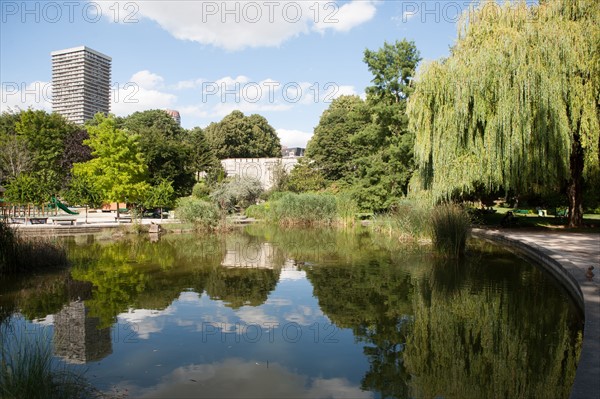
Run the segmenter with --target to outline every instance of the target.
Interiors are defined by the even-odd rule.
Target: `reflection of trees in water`
[[[214,268],[208,277],[206,288],[207,294],[213,299],[220,299],[228,306],[235,309],[245,305],[258,306],[264,303],[267,299],[269,293],[274,290],[279,279],[280,271],[268,269],[230,268]]]
[[[528,267],[508,254],[499,252],[493,257],[483,257],[476,265],[439,263],[433,266],[430,280],[421,280],[416,284],[413,298],[414,320],[403,357],[407,368],[411,375],[411,395],[426,398],[441,396],[471,398],[488,397],[568,397],[573,382],[580,345],[581,333],[572,333],[581,327],[578,312],[565,306],[564,298],[556,294],[556,285],[547,283],[548,278],[537,268]],[[496,258],[500,264],[492,264]],[[465,276],[462,282],[457,276]]]
[[[185,290],[204,291],[234,308],[247,304],[257,306],[264,302],[277,283],[282,259],[294,259],[306,272],[322,310],[338,327],[352,329],[357,339],[362,341],[370,366],[362,381],[362,389],[379,391],[382,397],[432,397],[442,395],[449,397],[539,397],[568,395],[574,375],[581,331],[579,315],[564,303],[564,298],[540,271],[525,264],[506,252],[479,247],[462,263],[437,262],[417,253],[403,252],[380,241],[376,235],[328,230],[285,230],[269,227],[249,226],[246,236],[237,233],[231,236],[165,236],[157,243],[138,238],[114,242],[89,241],[69,248],[73,266],[71,274],[57,274],[29,284],[29,289],[21,289],[19,295],[7,293],[29,319],[60,311],[63,305],[79,297],[86,300],[90,316],[99,318],[101,327],[110,326],[116,315],[130,308],[164,309]],[[231,242],[243,242],[258,245],[266,242],[271,244],[273,268],[221,266]],[[1,302],[4,309],[12,308],[10,303]]]
[[[206,291],[212,296],[223,299],[227,305],[237,308],[245,304],[257,306],[265,302],[268,295],[275,287],[279,277],[279,270],[244,268],[225,268],[221,264],[231,242],[241,244],[246,248],[250,245],[249,237],[235,234],[224,236],[213,235],[203,236],[167,236],[156,242],[138,238],[109,243],[96,242],[70,247],[70,253],[74,266],[71,272],[74,279],[91,282],[94,286],[92,299],[86,302],[91,315],[99,317],[102,321],[102,326],[113,324],[115,316],[131,307],[162,310],[168,306],[184,291],[191,289],[199,293]],[[252,245],[245,253],[252,254]],[[273,257],[283,259],[279,254]],[[277,259],[268,259],[271,263]]]
[[[485,397],[567,397],[574,377],[581,336],[573,332],[581,329],[578,311],[565,305],[563,296],[557,295],[556,288],[539,269],[531,267],[506,251],[474,254],[461,263],[431,260],[434,265],[424,265],[421,260],[391,261],[391,254],[363,246],[361,252],[367,253],[364,260],[355,257],[348,264],[305,267],[322,310],[339,327],[351,328],[358,339],[365,342],[364,353],[369,358],[370,366],[362,381],[362,388],[377,391],[384,397],[434,397],[438,396],[476,398]],[[416,266],[429,271],[423,275],[412,273]]]

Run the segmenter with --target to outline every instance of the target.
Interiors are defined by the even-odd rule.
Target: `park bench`
[[[11,217],[11,222],[15,224],[46,224],[48,218],[44,217]]]
[[[132,216],[130,215],[122,215],[119,217],[115,216],[115,222],[122,223],[131,223],[132,221]]]
[[[60,224],[68,222],[71,224],[69,225],[76,225],[76,218],[54,217],[52,218],[50,218],[50,219],[53,224],[53,225]]]

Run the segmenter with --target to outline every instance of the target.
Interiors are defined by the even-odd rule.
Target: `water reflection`
[[[363,391],[345,378],[312,378],[306,375],[295,373],[281,364],[261,362],[236,358],[231,358],[215,363],[183,366],[176,369],[164,377],[160,383],[152,387],[141,390],[139,397],[144,398],[292,398],[371,398],[372,394]]]
[[[162,236],[158,242],[133,237],[112,243],[95,238],[67,242],[73,266],[68,275],[52,276],[14,294],[8,293],[13,305],[30,319],[54,313],[56,354],[82,362],[104,358],[99,364],[87,363],[101,386],[118,385],[136,397],[485,397],[567,397],[574,375],[581,337],[581,316],[568,296],[545,274],[510,253],[482,244],[474,245],[466,261],[448,263],[366,232],[338,232],[331,230],[293,230],[248,226],[245,231],[223,236]],[[96,348],[87,340],[94,336]]]
[[[111,334],[111,328],[100,328],[100,320],[96,317],[90,317],[87,309],[83,301],[74,301],[69,304],[64,306],[61,311],[54,315],[54,354],[62,358],[69,363],[77,363],[81,364],[102,359],[112,353]]]

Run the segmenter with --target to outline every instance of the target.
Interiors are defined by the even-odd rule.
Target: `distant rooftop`
[[[85,46],[78,46],[80,47],[75,47],[51,52],[52,56],[71,53],[81,51],[87,51],[112,61],[112,58],[102,53]]]

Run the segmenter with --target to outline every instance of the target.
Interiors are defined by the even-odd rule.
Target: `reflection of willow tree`
[[[267,299],[269,293],[274,290],[279,278],[280,270],[251,268],[231,268],[219,267],[213,269],[208,277],[206,285],[207,294],[213,299],[220,299],[228,306],[235,309],[245,305],[258,306],[264,303]]]
[[[555,293],[556,288],[538,281],[543,277],[540,271],[532,268],[520,273],[518,266],[505,265],[501,268],[506,275],[514,275],[509,286],[506,279],[486,278],[487,284],[468,282],[469,270],[475,269],[464,264],[458,265],[440,264],[433,267],[431,280],[418,281],[413,299],[414,319],[404,353],[405,365],[411,376],[411,396],[430,398],[441,396],[468,398],[493,397],[568,397],[574,377],[580,345],[581,335],[575,336],[567,326],[577,322],[576,312],[564,305],[560,296]],[[499,268],[479,268],[482,274]],[[455,278],[462,275],[463,280]]]

